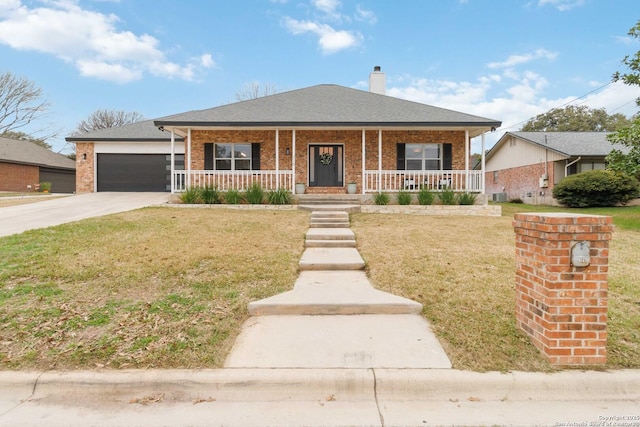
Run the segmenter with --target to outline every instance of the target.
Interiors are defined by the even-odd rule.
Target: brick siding
[[[35,191],[35,187],[39,182],[39,166],[15,164],[13,163],[0,162],[0,191],[24,192],[29,191],[27,186],[31,186],[31,191]]]
[[[94,143],[82,143],[78,142],[76,145],[76,191],[78,194],[83,193],[93,192],[95,187],[94,186],[95,167],[94,162]],[[86,160],[83,158],[83,154],[86,154]]]
[[[526,197],[527,193],[532,193],[533,196],[538,195],[542,192],[550,196],[553,189],[554,177],[554,163],[549,161],[547,167],[548,179],[548,188],[541,188],[539,185],[539,179],[545,172],[545,164],[541,163],[514,168],[499,170],[498,175],[497,182],[494,182],[494,172],[485,172],[485,191],[490,197],[494,193],[507,193],[508,200],[516,198],[521,198]]]
[[[609,242],[612,236],[613,226],[611,217],[588,215],[546,214],[515,214],[513,224],[516,235],[516,319],[518,327],[528,335],[533,343],[553,365],[599,365],[606,364],[608,269]],[[590,245],[591,264],[586,267],[576,267],[571,265],[570,257],[571,249],[575,243],[586,240]]]

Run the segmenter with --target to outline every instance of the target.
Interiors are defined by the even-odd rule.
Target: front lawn
[[[309,223],[309,214],[297,211],[242,211],[238,210],[158,207],[139,210],[0,238],[0,369],[157,368],[220,368],[247,316],[247,303],[291,289],[297,276],[297,268]],[[419,301],[455,368],[479,370],[551,370],[536,350],[515,327],[514,278],[514,234],[511,224],[513,212],[538,208],[505,204],[502,217],[440,217],[370,214],[352,214],[352,226],[370,277],[376,287]],[[640,267],[637,259],[640,252],[640,208],[622,208],[610,211],[617,226],[611,244],[610,277],[609,368],[640,368]]]

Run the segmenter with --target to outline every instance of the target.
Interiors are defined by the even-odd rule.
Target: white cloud
[[[341,50],[356,46],[360,44],[362,37],[360,33],[356,32],[341,30],[336,30],[329,25],[310,21],[299,21],[289,17],[285,17],[283,21],[284,26],[294,35],[298,35],[308,33],[312,33],[319,37],[319,47],[324,54],[329,54],[337,52]]]
[[[541,7],[548,5],[554,7],[560,11],[567,11],[580,6],[584,5],[585,0],[539,0],[538,5]]]
[[[124,83],[139,79],[146,73],[168,78],[195,79],[195,64],[181,65],[170,61],[159,47],[159,40],[147,34],[137,35],[130,31],[123,31],[116,28],[120,20],[116,15],[99,13],[81,8],[76,0],[52,0],[45,3],[45,7],[30,8],[22,4],[20,0],[0,0],[0,43],[8,45],[15,49],[37,51],[55,56],[74,65],[83,76]],[[209,54],[208,59],[201,61],[201,66],[208,67],[212,66],[213,61]]]
[[[557,53],[551,52],[545,49],[538,49],[531,53],[521,54],[517,54],[509,56],[506,61],[500,62],[493,62],[486,65],[490,68],[505,68],[523,64],[534,60],[541,59],[553,60],[557,57]]]
[[[640,87],[625,85],[621,82],[613,83],[583,98],[577,99],[581,94],[552,98],[544,97],[544,92],[548,85],[547,79],[538,73],[528,70],[518,73],[508,67],[501,75],[493,74],[482,76],[475,81],[460,81],[428,79],[406,75],[389,78],[388,95],[501,121],[503,126],[496,132],[486,135],[485,148],[490,148],[507,131],[518,131],[526,121],[553,108],[561,108],[567,105],[586,105],[590,108],[605,108],[609,114],[618,113],[630,116],[638,111],[634,101],[640,94]],[[481,152],[480,138],[476,138],[472,144],[472,152]],[[366,82],[360,82],[358,86],[367,88]]]
[[[367,22],[371,24],[376,24],[377,22],[377,17],[373,11],[364,9],[361,5],[357,4],[356,7],[355,19],[359,21],[363,21]]]
[[[332,15],[336,13],[336,9],[341,6],[341,2],[338,0],[312,0],[312,4],[318,9],[323,12],[327,14]]]

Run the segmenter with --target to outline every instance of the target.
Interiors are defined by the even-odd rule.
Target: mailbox
[[[589,242],[582,241],[574,244],[571,250],[571,262],[572,266],[577,267],[586,267],[590,265],[590,247]]]

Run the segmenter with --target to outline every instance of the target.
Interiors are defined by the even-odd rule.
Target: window
[[[442,170],[442,144],[405,144],[405,170]]]
[[[214,146],[214,170],[251,170],[252,152],[252,148],[251,144],[240,144],[216,143]]]
[[[493,184],[497,184],[498,182],[498,174],[499,172],[497,170],[493,172]]]

